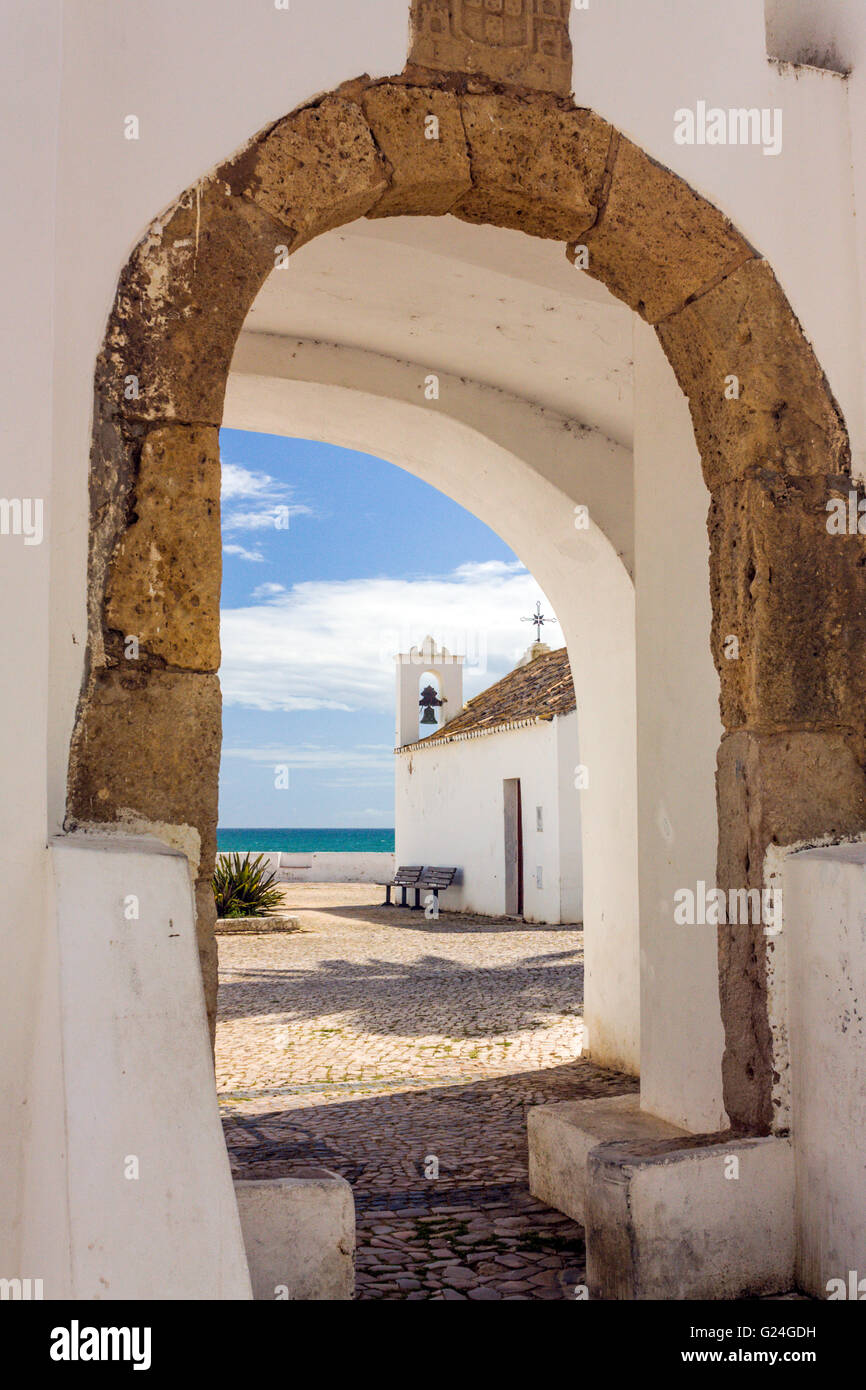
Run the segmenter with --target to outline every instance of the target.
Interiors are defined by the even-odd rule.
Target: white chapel
[[[463,659],[427,636],[422,644],[396,657],[397,706],[395,800],[395,849],[397,865],[454,866],[459,871],[454,885],[442,894],[442,909],[517,917],[540,924],[576,923],[582,920],[582,873],[578,720],[567,649],[551,650],[544,642],[534,642],[514,669],[464,705],[463,698]]]

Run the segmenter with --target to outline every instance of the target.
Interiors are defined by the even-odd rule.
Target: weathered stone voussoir
[[[211,178],[188,190],[171,210],[155,221],[123,270],[96,374],[97,389],[107,406],[123,420],[221,424],[226,378],[236,339],[253,300],[275,262],[277,244],[285,238],[273,221],[251,203],[233,195],[226,181]]]
[[[219,603],[221,576],[220,498],[220,461],[217,429],[209,426],[170,426],[149,432],[143,443],[135,489],[135,519],[120,539],[110,567],[106,592],[105,625],[125,637],[134,634],[140,646],[139,660],[150,654],[163,658],[169,665],[190,670],[217,671],[220,662]]]
[[[768,263],[754,258],[701,297],[657,326],[658,336],[688,401],[709,490],[766,466],[791,475],[837,474],[849,471],[850,449],[843,420],[819,365]]]
[[[786,846],[825,836],[842,838],[866,830],[866,784],[862,737],[841,731],[799,731],[764,734],[742,731],[723,737],[717,759],[717,794],[719,829],[717,885],[724,890],[763,887],[766,849],[773,845]],[[773,1049],[766,1004],[767,958],[777,947],[760,922],[719,927],[719,970],[721,1007],[726,1039],[722,1068],[725,1106],[735,1131],[767,1133],[772,1123]]]
[[[372,218],[406,214],[421,215],[440,215],[449,212],[459,198],[471,188],[470,163],[458,99],[451,92],[421,87],[382,84],[369,88],[361,101],[377,145],[391,168],[390,188],[366,214]]]
[[[688,299],[755,254],[725,216],[693,191],[681,178],[656,163],[623,136],[618,137],[609,190],[598,222],[584,238],[589,252],[588,272],[653,325],[682,307]]]
[[[596,219],[604,183],[606,161],[613,129],[591,111],[565,108],[542,99],[520,103],[497,94],[463,96],[461,106],[470,152],[473,188],[452,211],[463,220],[512,228],[536,236],[568,242],[583,235]]]
[[[78,822],[113,822],[137,818],[159,824],[194,827],[200,834],[202,863],[214,852],[221,742],[221,699],[219,681],[215,674],[169,672],[158,670],[136,672],[121,668],[107,668],[95,673],[84,700],[70,758],[69,815]]]
[[[828,533],[828,500],[847,501],[848,479],[788,478],[767,470],[757,477],[722,487],[714,495],[709,514],[711,596],[713,603],[712,649],[721,680],[721,716],[728,731],[745,726],[768,731],[793,725],[861,727],[866,699],[866,535]]]
[[[318,235],[361,217],[371,209],[389,187],[389,173],[360,105],[340,95],[328,97],[318,106],[302,109],[279,122],[274,129],[237,161],[238,184],[247,199],[293,233],[292,246],[294,250]]]

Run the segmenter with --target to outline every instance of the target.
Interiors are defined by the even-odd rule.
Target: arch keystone
[[[367,90],[362,99],[363,108],[377,144],[391,166],[391,187],[366,215],[372,218],[404,214],[439,215],[449,212],[456,201],[471,188],[470,164],[458,99],[451,93],[440,89],[384,84]],[[428,119],[436,118],[435,138],[428,138]]]
[[[613,132],[607,123],[590,111],[566,108],[541,100],[519,102],[509,97],[489,94],[462,97],[461,106],[470,152],[473,188],[453,210],[455,216],[472,223],[489,223],[526,232],[531,235],[568,242],[582,236],[597,218],[604,183],[606,162]]]

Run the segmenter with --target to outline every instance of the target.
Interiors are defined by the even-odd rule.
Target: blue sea
[[[388,828],[262,828],[258,829],[232,828],[217,828],[217,845],[220,852],[240,851],[305,853],[318,852],[394,852],[394,828]]]

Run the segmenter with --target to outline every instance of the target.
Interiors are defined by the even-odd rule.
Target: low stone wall
[[[260,1180],[235,1180],[235,1192],[252,1283],[253,1299],[265,1301],[348,1301],[354,1296],[355,1210],[351,1187],[344,1178],[323,1168],[298,1168],[290,1177]]]
[[[277,932],[292,932],[300,930],[300,924],[298,918],[283,916],[266,916],[262,917],[251,917],[218,919],[215,928],[216,934],[261,934]]]
[[[313,852],[309,853],[263,852],[262,856],[280,883],[306,882],[345,883],[351,882],[384,884],[393,878],[395,870],[395,855],[388,852]],[[259,851],[241,849],[240,854],[255,858]]]

